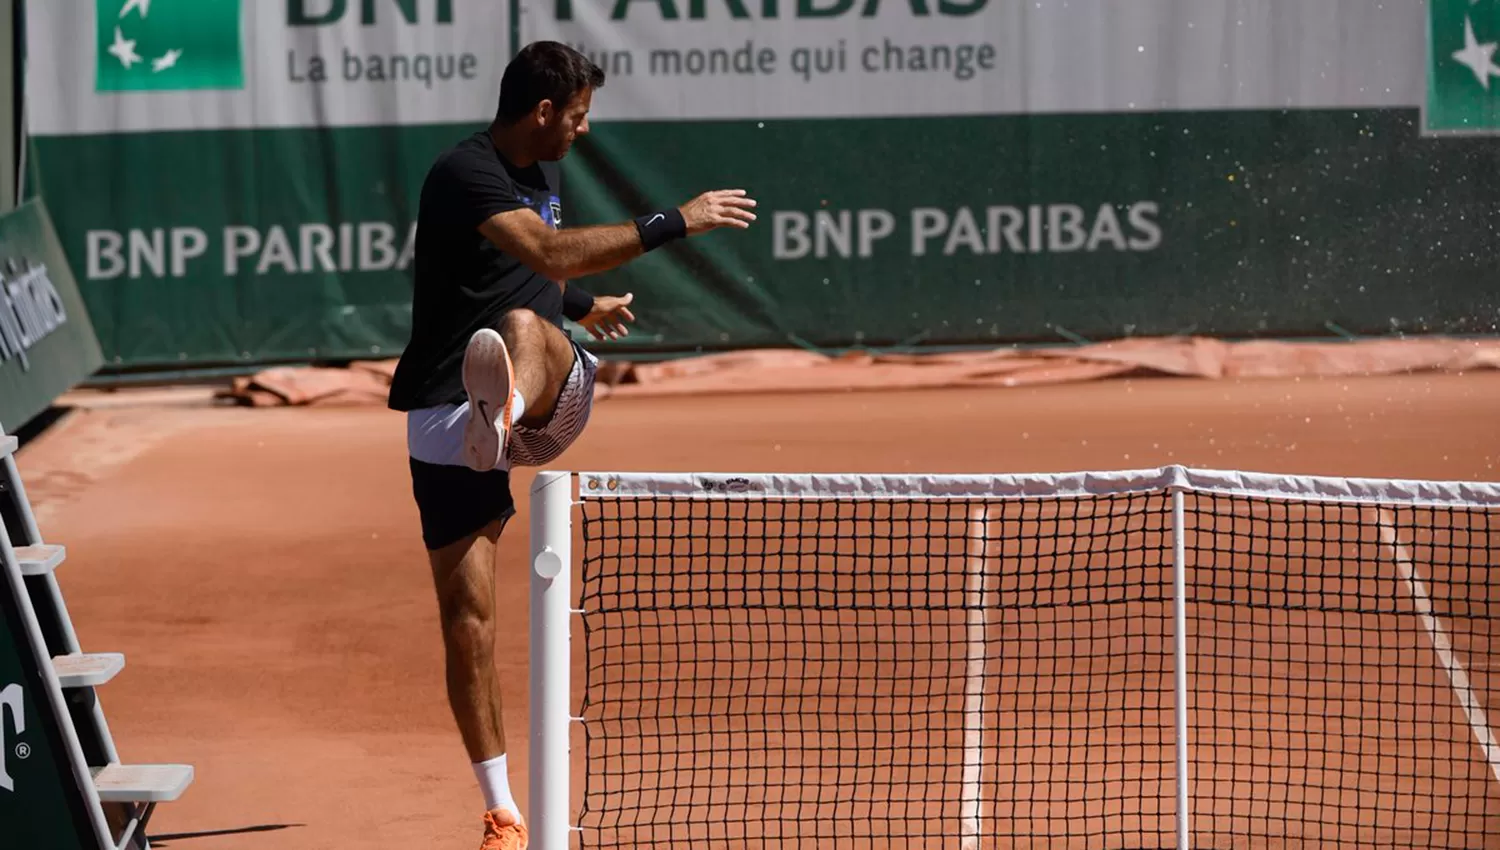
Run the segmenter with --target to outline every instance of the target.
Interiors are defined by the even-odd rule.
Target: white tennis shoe
[[[473,334],[466,348],[462,369],[463,383],[469,398],[468,420],[464,432],[464,458],[467,465],[476,471],[488,471],[496,468],[507,445],[511,430],[514,400],[514,367],[503,338],[494,329],[482,328]]]

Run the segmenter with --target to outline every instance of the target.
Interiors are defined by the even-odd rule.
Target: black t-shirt
[[[560,171],[556,162],[543,162],[521,169],[502,159],[486,131],[480,130],[441,154],[425,178],[419,205],[415,254],[411,336],[394,373],[388,401],[390,409],[406,411],[466,400],[461,377],[462,358],[469,338],[481,327],[497,327],[504,313],[524,307],[562,327],[564,315],[575,320],[586,314],[593,298],[570,282],[566,299],[560,285],[506,254],[481,234],[477,227],[496,214],[528,206],[554,228],[561,227]]]

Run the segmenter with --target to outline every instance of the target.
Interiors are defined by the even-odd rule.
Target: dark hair
[[[510,61],[503,74],[496,121],[503,125],[511,124],[528,114],[543,100],[551,100],[558,110],[563,109],[574,97],[587,88],[597,89],[605,85],[604,71],[577,50],[555,41],[537,41],[526,46]]]

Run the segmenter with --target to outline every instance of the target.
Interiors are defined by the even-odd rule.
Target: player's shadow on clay
[[[302,827],[306,824],[269,824],[230,829],[155,835],[147,835],[152,847],[167,847],[172,841],[185,841],[193,839],[278,831],[294,827]]]

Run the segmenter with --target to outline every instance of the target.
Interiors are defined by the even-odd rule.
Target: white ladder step
[[[65,560],[65,547],[61,545],[41,544],[19,547],[14,550],[23,576],[40,576],[51,572]]]
[[[116,763],[90,769],[101,803],[149,803],[168,802],[178,799],[195,777],[192,765],[163,764],[143,765],[128,765]]]
[[[6,435],[0,437],[0,458],[13,454],[18,448],[18,438]]]
[[[125,655],[117,653],[104,653],[84,654],[80,653],[56,656],[52,659],[53,667],[62,688],[94,687],[105,684],[123,670],[125,663]]]

